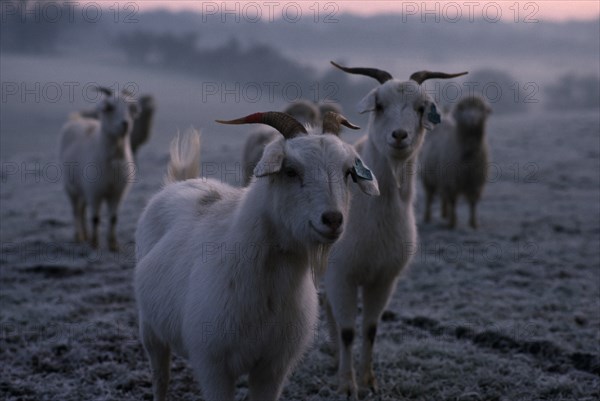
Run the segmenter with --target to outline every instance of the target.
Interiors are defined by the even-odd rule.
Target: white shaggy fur
[[[431,207],[435,194],[439,192],[441,199],[441,216],[448,219],[449,227],[453,229],[456,225],[456,202],[459,195],[463,195],[468,199],[470,210],[470,218],[469,223],[472,228],[478,228],[476,208],[487,178],[489,159],[489,152],[485,134],[486,120],[492,109],[482,97],[469,97],[460,101],[453,110],[453,119],[447,119],[430,134],[425,142],[422,153],[420,174],[426,196],[425,222],[429,222],[431,218]]]
[[[235,380],[241,375],[249,372],[250,400],[276,400],[280,396],[284,381],[310,342],[316,329],[318,310],[317,293],[310,269],[319,270],[315,263],[325,264],[329,248],[343,232],[350,200],[348,172],[358,157],[353,148],[332,135],[311,135],[284,139],[281,135],[268,145],[255,170],[257,178],[248,188],[236,188],[214,180],[197,178],[170,184],[152,198],[140,219],[136,233],[138,263],[135,270],[135,289],[138,306],[141,338],[153,367],[154,400],[165,400],[169,375],[169,363],[171,350],[189,359],[206,400],[234,400]],[[373,194],[378,194],[376,181],[358,181],[361,190]],[[337,223],[331,224],[325,217],[328,212],[338,216]],[[181,157],[172,153],[172,158],[196,162],[196,157]],[[179,171],[193,171],[185,165],[171,163]],[[183,179],[177,172],[168,176]],[[172,150],[184,148],[175,143]]]
[[[79,115],[72,115],[61,131],[59,154],[61,163],[67,173],[64,182],[65,188],[71,202],[75,221],[75,240],[79,242],[88,240],[86,221],[86,207],[90,207],[92,211],[92,233],[89,242],[94,247],[98,247],[98,228],[100,220],[100,206],[106,201],[110,217],[110,226],[107,238],[110,249],[116,252],[119,248],[115,233],[118,207],[135,177],[135,171],[129,139],[133,120],[137,111],[136,106],[125,96],[107,96],[97,106],[98,119],[86,118]]]
[[[378,321],[394,289],[400,273],[408,264],[417,247],[417,235],[413,206],[415,184],[414,179],[418,153],[422,144],[425,130],[431,130],[434,124],[429,117],[432,113],[438,117],[432,98],[415,82],[390,79],[371,91],[359,104],[360,113],[370,112],[367,134],[354,145],[361,157],[372,169],[378,179],[381,197],[371,198],[357,194],[349,213],[345,236],[333,246],[325,276],[326,305],[331,337],[339,354],[339,392],[355,399],[357,390],[353,365],[352,350],[359,289],[362,293],[362,349],[359,375],[360,385],[377,390],[376,380],[372,367],[373,347]]]

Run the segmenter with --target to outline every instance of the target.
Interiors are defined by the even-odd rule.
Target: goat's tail
[[[196,129],[189,128],[180,139],[179,133],[172,141],[170,147],[170,159],[166,176],[165,177],[165,183],[171,183],[199,177],[200,147],[200,135]]]

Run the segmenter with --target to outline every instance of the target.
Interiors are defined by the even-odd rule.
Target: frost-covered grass
[[[467,227],[467,207],[461,203],[457,231],[446,231],[436,211],[432,225],[421,225],[422,205],[420,196],[417,205],[421,246],[400,283],[384,317],[376,342],[375,369],[380,381],[380,395],[364,394],[369,400],[594,400],[600,397],[600,131],[598,112],[491,117],[489,131],[494,167],[480,207],[481,228],[476,232]],[[212,120],[216,116],[202,109],[187,120],[171,117],[157,96],[159,106],[156,136],[138,155],[139,174],[123,206],[118,234],[124,244],[121,254],[111,254],[103,242],[98,252],[72,242],[73,232],[70,208],[60,183],[54,182],[51,169],[37,181],[35,173],[14,175],[4,168],[9,163],[43,168],[57,162],[53,150],[32,142],[30,149],[4,157],[0,191],[1,244],[0,291],[0,400],[151,400],[149,365],[138,341],[132,282],[135,223],[148,198],[160,188],[167,161],[167,139],[191,122]],[[291,376],[283,394],[282,400],[336,400],[334,362],[329,349],[325,325],[322,320],[313,347]],[[213,163],[204,170],[213,176],[235,169],[245,136],[219,135],[200,124],[204,131],[203,162]],[[174,357],[170,394],[171,400],[197,400],[200,392],[185,361]],[[62,119],[50,109],[35,120],[41,134],[57,136]],[[12,105],[10,113],[2,112],[2,124],[18,131],[18,122],[27,112],[27,105]],[[249,110],[225,105],[219,117],[235,117]],[[238,400],[247,395],[247,382],[239,382]],[[235,182],[235,173],[223,177]]]

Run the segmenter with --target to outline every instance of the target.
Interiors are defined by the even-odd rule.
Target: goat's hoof
[[[354,383],[350,381],[344,383],[340,383],[339,387],[338,388],[338,393],[343,396],[346,396],[346,399],[352,401],[357,401],[357,391],[355,383]]]
[[[369,389],[372,393],[376,394],[380,391],[379,390],[378,384],[374,374],[371,370],[370,372],[365,373],[362,378],[362,383],[361,383],[364,388]]]
[[[120,251],[120,247],[117,241],[109,241],[109,250],[116,253]]]

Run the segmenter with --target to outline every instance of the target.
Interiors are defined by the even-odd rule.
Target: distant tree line
[[[554,84],[547,87],[545,91],[546,108],[553,110],[593,109],[598,110],[600,107],[600,78],[596,75],[578,75],[574,73],[562,75]]]

